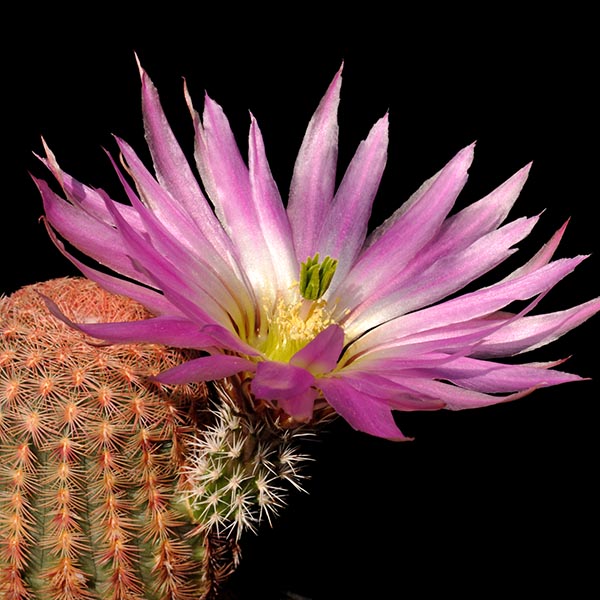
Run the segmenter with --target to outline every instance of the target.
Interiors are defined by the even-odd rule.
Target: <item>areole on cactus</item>
[[[5,600],[23,600],[31,598],[121,600],[127,598],[170,600],[210,597],[237,565],[239,535],[284,504],[286,482],[300,486],[299,464],[304,458],[295,450],[293,430],[278,430],[274,420],[256,419],[235,403],[236,387],[232,384],[218,393],[221,404],[215,407],[205,383],[168,386],[152,381],[152,376],[191,357],[193,353],[154,344],[103,345],[56,319],[47,309],[43,296],[52,299],[72,318],[85,322],[140,320],[148,317],[147,311],[135,301],[103,291],[97,284],[81,278],[64,278],[28,286],[0,300],[0,593]]]

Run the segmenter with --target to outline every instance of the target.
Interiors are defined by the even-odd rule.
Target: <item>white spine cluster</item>
[[[275,426],[265,419],[257,415],[237,413],[235,407],[227,402],[221,402],[214,410],[215,421],[204,434],[193,442],[189,464],[186,469],[187,481],[187,502],[194,519],[203,530],[238,540],[244,530],[256,531],[257,526],[266,518],[269,524],[285,504],[286,496],[291,486],[303,492],[301,468],[302,463],[310,459],[299,451],[296,442],[299,437],[305,437],[308,433],[299,429],[285,429]]]

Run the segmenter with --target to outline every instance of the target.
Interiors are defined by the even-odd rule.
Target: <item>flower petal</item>
[[[271,361],[266,361],[257,363],[256,372],[251,385],[253,394],[259,399],[270,400],[291,399],[305,393],[313,384],[315,380],[312,374],[305,369],[290,364]]]
[[[179,257],[184,270],[191,260],[166,234],[153,227],[153,237],[149,241],[147,236],[141,237],[114,208],[112,203],[107,203],[108,208],[112,211],[120,233],[121,240],[127,248],[130,259],[154,286],[162,291],[169,298],[169,290],[173,290],[171,301],[179,297],[185,298],[187,306],[192,301],[194,309],[193,319],[203,324],[214,323],[229,323],[229,318],[225,308],[202,287],[202,282],[212,281],[205,270],[206,280],[202,275],[202,264],[198,263],[192,272],[179,269]],[[148,225],[153,226],[152,215],[148,213]],[[228,295],[223,295],[219,300],[228,301]],[[159,249],[153,245],[152,241],[158,241]],[[144,208],[140,206],[140,213],[145,213]],[[175,305],[184,310],[176,300]]]
[[[432,304],[460,290],[472,281],[485,274],[508,258],[516,251],[512,247],[527,236],[537,222],[537,218],[521,218],[483,236],[462,250],[442,256],[428,266],[417,258],[413,262],[405,271],[404,275],[398,278],[395,289],[390,289],[388,293],[375,302],[369,299],[356,309],[348,320],[343,322],[348,337],[357,337],[364,332],[386,321]]]
[[[90,336],[108,343],[126,344],[137,343],[154,343],[183,348],[196,348],[200,349],[214,345],[214,340],[187,319],[181,318],[164,316],[135,321],[98,323],[76,323],[70,320],[50,298],[44,297],[45,303],[52,314],[71,327],[80,331]]]
[[[397,441],[407,441],[411,439],[404,436],[395,423],[391,409],[382,398],[377,398],[363,392],[359,392],[346,382],[341,379],[332,377],[319,379],[319,385],[328,403],[355,429],[375,436]]]
[[[298,277],[298,264],[295,254],[290,224],[282,202],[280,194],[272,175],[266,156],[262,135],[254,117],[252,117],[249,141],[249,170],[253,203],[256,208],[257,224],[263,234],[264,242],[269,253],[271,268],[274,276],[271,280],[262,282],[264,286],[274,286],[272,293],[273,300],[277,297],[279,293],[285,295],[293,283]]]
[[[547,265],[531,273],[478,290],[439,304],[394,319],[368,332],[352,345],[352,353],[358,354],[378,346],[399,344],[402,338],[415,333],[449,325],[453,323],[461,323],[490,314],[517,300],[526,300],[536,295],[547,291],[577,267],[587,256],[580,256],[570,259],[561,259]]]
[[[349,371],[345,369],[342,373],[344,382],[351,386],[358,392],[379,398],[388,406],[394,410],[406,412],[439,410],[445,407],[445,403],[439,399],[429,398],[411,393],[397,381],[393,381],[380,374],[387,374],[387,366],[385,361],[379,361],[379,368],[373,372],[365,371]]]
[[[524,317],[509,324],[488,335],[485,339],[474,351],[474,355],[483,358],[490,357],[513,356],[520,353],[532,350],[552,342],[580,325],[600,310],[600,297],[566,310],[545,314]]]
[[[164,371],[155,377],[158,382],[166,384],[182,384],[200,381],[209,381],[216,380],[231,376],[243,371],[253,371],[256,363],[237,356],[216,354],[216,355],[207,356],[194,359],[172,368]]]
[[[177,200],[185,211],[210,239],[220,238],[223,232],[211,208],[206,200],[183,152],[174,135],[161,105],[158,93],[153,83],[138,61],[139,70],[142,87],[142,107],[146,140],[151,154],[155,170],[160,184],[173,198]]]
[[[528,177],[531,167],[531,163],[524,167],[482,199],[464,208],[456,214],[449,217],[443,224],[435,241],[436,256],[442,256],[458,248],[464,248],[501,225],[504,221],[519,195]]]
[[[337,363],[343,348],[344,342],[344,332],[342,328],[337,325],[333,324],[322,331],[308,344],[294,355],[290,360],[291,364],[309,371],[314,374],[326,373],[334,369]]]
[[[112,227],[102,222],[64,200],[52,191],[46,182],[34,178],[43,200],[45,213],[49,223],[60,235],[85,254],[102,264],[117,272],[145,284],[150,285],[150,280],[134,266],[126,252],[119,233]]]
[[[368,223],[374,199],[379,186],[387,158],[388,134],[388,116],[387,114],[373,126],[366,140],[360,144],[345,174],[323,225],[317,247],[321,256],[330,256],[339,260],[329,296],[335,295],[335,282],[342,281],[352,266],[366,237]]]
[[[501,393],[521,391],[533,388],[545,387],[582,380],[580,376],[539,366],[525,365],[509,365],[474,359],[467,357],[460,357],[450,362],[421,370],[424,377],[441,380],[446,380],[460,387],[487,393]]]
[[[319,251],[317,244],[320,232],[334,194],[338,145],[338,129],[337,116],[342,78],[342,68],[339,69],[310,121],[295,163],[290,189],[287,211],[292,228],[297,258],[301,263]]]
[[[107,274],[87,266],[66,251],[63,243],[59,240],[45,218],[44,220],[49,236],[61,253],[77,267],[82,273],[86,277],[97,283],[106,290],[119,295],[126,296],[138,302],[144,306],[154,315],[168,314],[172,316],[182,316],[182,313],[160,293],[141,285],[116,277]]]
[[[239,261],[254,289],[265,296],[258,301],[274,301],[277,294],[277,279],[285,276],[287,285],[291,283],[288,272],[292,267],[291,242],[284,243],[286,222],[276,205],[278,199],[264,156],[257,156],[262,151],[255,126],[251,135],[251,155],[253,162],[253,181],[240,153],[228,121],[221,107],[206,95],[202,122],[197,113],[193,112],[196,135],[195,157],[203,183],[215,207],[216,214],[238,251]],[[274,232],[276,236],[272,243],[280,242],[283,246],[274,248],[275,252],[285,248],[286,254],[284,263],[288,268],[287,272],[277,265],[277,257],[271,255],[268,237]]]
[[[567,220],[563,225],[541,249],[524,265],[507,276],[503,281],[507,281],[532,272],[549,263],[553,256],[563,236],[569,221]]]
[[[89,187],[80,182],[61,169],[49,147],[42,140],[47,158],[38,157],[50,171],[60,185],[69,203],[77,207],[94,219],[110,226],[114,226],[114,222],[110,213],[107,209],[105,200],[106,194],[101,191]],[[135,211],[129,206],[119,203],[117,208],[135,229],[141,229],[141,224]]]
[[[277,403],[284,412],[295,420],[301,422],[309,421],[312,418],[315,401],[318,395],[317,390],[311,387],[301,393],[289,398],[278,398]]]
[[[425,183],[421,187],[408,201],[409,208],[401,208],[370,236],[366,247],[344,281],[336,290],[336,295],[340,300],[337,310],[342,314],[355,310],[368,299],[373,302],[385,295],[388,289],[394,285],[395,278],[402,270],[430,241],[436,234],[467,180],[467,171],[473,159],[473,144],[460,152],[436,175]]]
[[[534,387],[508,395],[502,396],[497,396],[466,389],[453,385],[439,381],[420,378],[408,378],[402,380],[402,384],[414,393],[423,395],[430,398],[436,398],[445,402],[445,408],[452,410],[459,410],[484,407],[516,400],[526,396],[535,390]]]

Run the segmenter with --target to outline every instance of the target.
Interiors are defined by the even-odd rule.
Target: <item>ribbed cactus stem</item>
[[[240,557],[239,542],[242,533],[272,519],[284,505],[289,487],[302,488],[301,466],[307,459],[299,450],[298,441],[310,431],[307,427],[290,428],[285,415],[251,397],[249,381],[234,377],[206,385],[162,386],[150,377],[190,358],[193,353],[152,344],[101,345],[51,315],[40,293],[52,299],[72,321],[128,321],[151,316],[136,302],[105,292],[89,280],[64,278],[29,286],[0,301],[0,599],[7,600],[205,600],[220,597],[221,586],[237,566]]]
[[[203,436],[193,439],[189,464],[185,467],[189,484],[188,503],[193,518],[205,530],[239,539],[245,530],[255,530],[257,525],[266,518],[270,523],[272,518],[285,503],[289,484],[301,490],[303,477],[299,466],[309,458],[299,451],[299,439],[309,433],[302,428],[286,429],[266,411],[262,414],[244,410],[239,406],[244,387],[233,378],[214,383],[219,401],[214,410],[216,419]]]
[[[135,302],[105,292],[84,279],[62,279],[26,287],[0,303],[0,597],[10,600],[37,598],[62,600],[95,598],[105,600],[186,600],[199,597],[202,592],[203,535],[188,536],[193,526],[176,508],[187,449],[191,440],[202,432],[207,396],[205,385],[161,387],[148,377],[184,361],[189,354],[152,344],[101,346],[56,319],[48,311],[39,292],[54,299],[75,321],[130,320],[149,317],[145,310]]]

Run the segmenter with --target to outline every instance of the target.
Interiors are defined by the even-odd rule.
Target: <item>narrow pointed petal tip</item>
[[[287,211],[291,225],[298,259],[302,261],[316,253],[316,244],[326,215],[334,195],[338,149],[338,127],[337,116],[342,78],[341,68],[336,74],[310,121],[294,166],[288,202]]]

